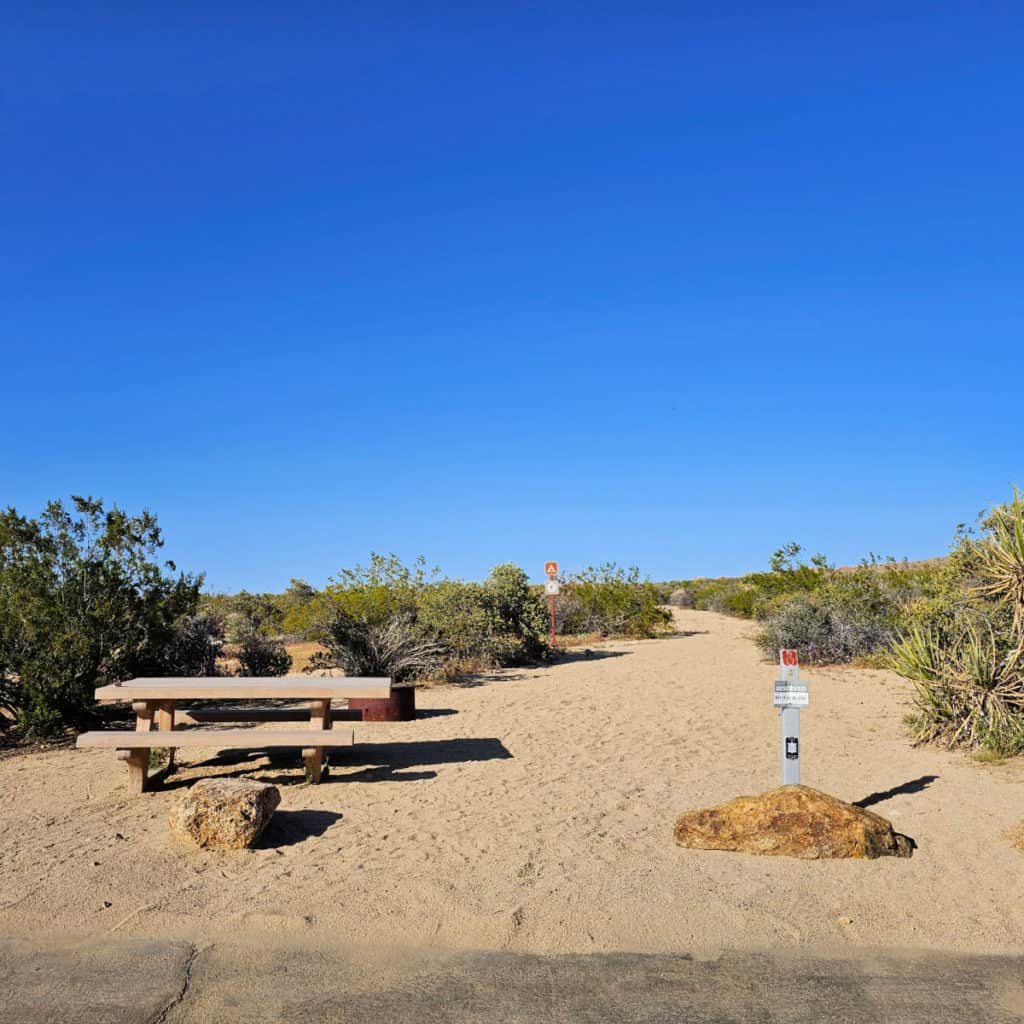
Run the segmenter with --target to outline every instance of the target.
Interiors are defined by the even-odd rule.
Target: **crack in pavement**
[[[190,987],[192,972],[195,962],[201,952],[195,944],[189,944],[190,951],[189,956],[184,966],[184,975],[182,985],[179,991],[157,1015],[148,1024],[165,1024],[171,1011],[181,1004]],[[213,946],[206,946],[203,951],[210,949]]]

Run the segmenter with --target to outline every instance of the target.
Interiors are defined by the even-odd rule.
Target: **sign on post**
[[[782,785],[800,784],[800,709],[809,706],[809,685],[799,682],[799,668],[798,651],[789,649],[780,649],[780,677],[774,686],[773,705],[780,708],[781,732],[781,745],[780,756]]]
[[[555,600],[559,592],[559,585],[556,579],[559,569],[557,561],[546,561],[545,566],[545,573],[548,577],[548,582],[545,586],[545,591],[549,598],[550,610],[550,624],[551,646],[556,646],[556,619]]]

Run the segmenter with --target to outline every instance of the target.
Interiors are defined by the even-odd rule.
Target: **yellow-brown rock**
[[[263,832],[280,801],[280,794],[275,786],[250,780],[218,779],[206,779],[198,782],[182,794],[172,809],[169,820],[170,828],[182,839],[204,848],[239,849],[251,847]]]
[[[1024,850],[1024,821],[1003,833],[1005,839],[1009,841],[1011,845],[1019,849]]]
[[[882,856],[911,857],[913,842],[906,837],[895,833],[890,822],[878,815],[806,786],[790,784],[754,797],[743,796],[715,807],[685,813],[677,819],[674,835],[677,844],[691,848],[742,852],[770,856],[788,856],[806,859],[833,858],[876,858]]]

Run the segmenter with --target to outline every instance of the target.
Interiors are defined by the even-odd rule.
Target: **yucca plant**
[[[944,629],[912,628],[893,645],[890,655],[890,667],[913,683],[917,713],[910,720],[916,742],[939,741],[951,746],[984,747],[1000,754],[1024,752],[1024,509],[1020,493],[1015,487],[1013,504],[995,509],[986,522],[987,534],[981,540],[965,542],[963,565],[970,569],[971,579],[966,588],[974,597],[958,605]]]
[[[1010,651],[1013,663],[1019,662],[1024,654],[1024,507],[1021,503],[1021,493],[1015,486],[1013,504],[995,510],[989,520],[990,533],[983,541],[975,545],[981,582],[977,588],[980,594],[1008,606],[1012,615],[1012,628],[1015,642]]]
[[[314,667],[341,667],[350,676],[390,676],[394,681],[425,676],[447,652],[443,643],[423,638],[415,629],[411,616],[399,613],[382,623],[377,623],[339,611],[329,624],[324,642],[328,650],[328,656],[313,659]]]

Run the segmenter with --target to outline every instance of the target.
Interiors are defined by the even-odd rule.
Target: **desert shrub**
[[[287,674],[292,664],[292,659],[281,639],[266,636],[253,630],[241,637],[238,646],[237,655],[240,665],[239,675],[256,677],[267,676],[281,676]]]
[[[220,606],[223,610],[224,619],[227,638],[234,643],[240,643],[246,636],[257,633],[264,635],[277,635],[282,629],[283,616],[275,595],[267,593],[250,593],[244,590],[234,595],[226,596]]]
[[[918,742],[939,741],[951,746],[980,747],[1002,756],[1024,752],[1024,510],[1020,494],[1015,488],[1012,504],[995,508],[982,522],[980,538],[960,533],[946,573],[939,577],[939,596],[929,595],[927,614],[914,622],[892,646],[890,666],[914,685],[915,713],[909,718],[914,737]]]
[[[720,579],[700,579],[688,581],[684,587],[693,594],[693,607],[700,610],[737,614],[731,610],[735,599],[744,589],[740,579],[722,578]]]
[[[444,645],[438,641],[425,638],[416,626],[413,617],[407,613],[399,613],[384,622],[371,621],[367,618],[358,618],[339,608],[325,631],[326,654],[314,657],[312,664],[316,668],[339,667],[351,676],[389,676],[396,682],[429,674],[447,652]]]
[[[525,573],[518,566],[507,564],[495,567],[483,584],[445,581],[429,586],[421,593],[417,611],[417,623],[423,635],[436,639],[444,645],[451,659],[460,662],[474,662],[489,666],[522,664],[536,659],[546,652],[547,615],[543,601],[531,588]]]
[[[37,520],[23,517],[12,508],[0,513],[0,703],[28,735],[44,735],[81,721],[92,704],[94,687],[140,675],[159,675],[177,622],[196,611],[202,578],[175,574],[173,563],[154,560],[163,541],[155,516],[148,512],[133,517],[117,508],[105,509],[102,501],[75,496],[71,512],[59,500],[49,503]]]
[[[774,657],[781,648],[798,649],[802,661],[809,664],[842,663],[869,656],[893,638],[895,630],[888,616],[864,614],[832,593],[819,593],[797,595],[784,599],[762,623],[755,642],[768,655]]]
[[[426,587],[420,598],[417,611],[417,624],[423,636],[441,641],[452,658],[459,660],[470,660],[482,655],[486,650],[491,630],[491,619],[485,606],[483,585],[476,583],[447,580]]]
[[[651,637],[671,622],[671,617],[662,605],[658,587],[649,581],[642,580],[637,567],[622,568],[611,562],[599,567],[590,567],[570,578],[556,605],[560,631],[568,634],[597,633]]]
[[[542,597],[532,590],[525,572],[515,564],[507,563],[495,567],[483,584],[484,603],[491,622],[490,650],[499,664],[516,664],[535,659],[547,651],[546,633],[548,626],[548,615]]]
[[[305,580],[292,578],[285,592],[276,599],[281,613],[281,629],[287,634],[304,638],[310,637],[316,626],[319,592]]]
[[[807,663],[844,663],[884,652],[906,622],[908,611],[916,601],[923,600],[930,591],[925,585],[927,574],[890,560],[883,563],[873,556],[854,569],[841,571],[829,569],[822,572],[814,589],[783,592],[769,600],[761,600],[756,611],[762,625],[756,641],[765,653],[773,656],[779,648],[796,648]]]
[[[371,553],[369,565],[340,570],[337,576],[331,578],[319,601],[319,613],[321,625],[327,625],[339,612],[353,619],[375,624],[385,624],[397,619],[406,618],[415,619],[420,595],[433,577],[437,575],[436,569],[428,573],[425,560],[420,556],[411,567],[407,566],[394,554],[386,555]]]
[[[163,673],[170,676],[213,676],[217,674],[217,660],[223,647],[225,631],[222,621],[215,614],[201,613],[185,616],[177,623],[164,653],[163,662]]]
[[[693,609],[696,605],[696,597],[693,590],[685,588],[680,588],[671,591],[667,599],[667,603],[672,606],[687,609]]]

